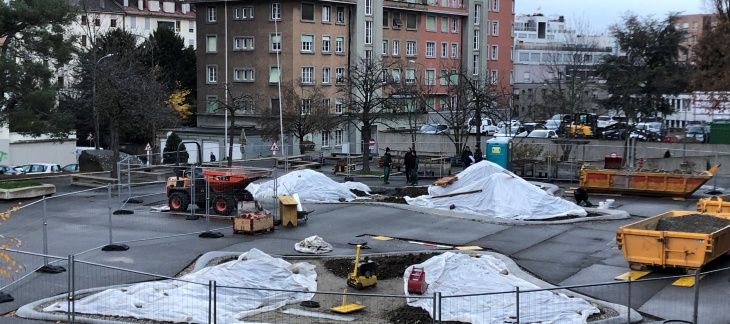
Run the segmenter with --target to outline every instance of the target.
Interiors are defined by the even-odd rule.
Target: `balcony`
[[[405,0],[401,1],[395,0],[384,0],[383,6],[386,8],[395,9],[400,9],[424,12],[443,13],[467,16],[468,14],[468,9],[463,7],[463,1],[454,2],[453,0],[448,2],[448,6],[441,6],[441,1],[427,0]]]

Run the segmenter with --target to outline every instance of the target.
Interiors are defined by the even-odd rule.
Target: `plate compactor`
[[[366,243],[361,244],[357,244],[356,255],[353,272],[348,275],[347,284],[359,290],[368,287],[375,286],[377,283],[377,263],[366,257],[361,261],[360,259],[361,249],[365,247]]]

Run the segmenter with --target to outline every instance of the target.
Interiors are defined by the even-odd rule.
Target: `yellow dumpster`
[[[637,170],[595,168],[585,164],[580,170],[580,186],[590,193],[596,192],[662,196],[671,197],[689,197],[712,177],[720,166],[718,164],[707,171],[684,173],[657,172]]]
[[[697,211],[704,213],[730,213],[730,195],[723,195],[721,196],[716,196],[705,198],[701,198],[697,203]]]

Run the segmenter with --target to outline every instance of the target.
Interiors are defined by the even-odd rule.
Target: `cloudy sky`
[[[631,11],[641,16],[652,15],[656,18],[661,18],[670,12],[681,12],[689,14],[709,13],[709,7],[705,4],[706,0],[581,0],[515,0],[515,14],[532,14],[538,12],[548,16],[553,14],[565,16],[568,25],[575,19],[588,21],[591,33],[599,33],[608,29],[609,25],[619,22],[624,12]]]

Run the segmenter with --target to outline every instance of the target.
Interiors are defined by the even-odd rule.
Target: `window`
[[[365,44],[370,45],[372,44],[372,30],[373,22],[371,21],[365,21]]]
[[[344,46],[344,37],[336,37],[335,50],[337,54],[344,54],[345,51]]]
[[[509,81],[511,85],[514,84],[514,70],[510,70],[510,79]],[[545,94],[546,89],[543,89],[543,97]]]
[[[481,11],[481,4],[475,4],[474,11],[474,25],[480,25]]]
[[[218,109],[218,103],[217,96],[206,96],[207,112],[210,113],[215,113]]]
[[[693,29],[696,30],[697,30],[699,26],[698,22],[693,22]]]
[[[254,48],[254,38],[252,37],[234,37],[234,50],[253,50]]]
[[[307,115],[311,114],[311,99],[302,99],[301,102],[301,107],[300,109],[301,115]]]
[[[473,43],[473,50],[479,50],[480,48],[480,31],[478,30],[474,30]]]
[[[383,40],[382,43],[381,50],[381,54],[385,56],[387,56],[389,53],[389,41],[387,40]]]
[[[336,79],[336,83],[341,84],[345,82],[344,75],[344,68],[342,67],[337,67],[335,71]]]
[[[458,33],[459,31],[459,19],[457,18],[451,18],[451,32],[454,33]]]
[[[207,22],[216,22],[217,20],[217,14],[216,7],[212,6],[208,6],[210,7],[207,7]]]
[[[322,147],[326,147],[330,146],[329,139],[330,141],[330,131],[322,131]]]
[[[450,83],[453,85],[458,85],[459,73],[458,75],[457,70],[453,69],[452,69],[449,76],[450,78]]]
[[[323,67],[322,70],[322,84],[330,84],[331,72],[331,71],[330,67]]]
[[[364,1],[365,5],[365,15],[372,15],[372,0],[366,0]]]
[[[84,47],[88,46],[87,45],[87,35],[82,35],[81,40],[81,45]]]
[[[335,130],[335,145],[342,145],[343,143],[343,130]]]
[[[400,29],[400,28],[402,25],[401,17],[401,13],[399,12],[393,12],[392,15],[392,28],[395,29]]]
[[[371,50],[366,50],[364,51],[365,57],[365,61],[367,64],[371,64],[373,61],[373,54],[372,56],[373,51]]]
[[[150,30],[150,27],[151,21],[150,17],[145,17],[144,24],[145,31],[146,30]]]
[[[95,18],[94,21],[94,25],[98,27],[99,25],[100,27],[100,20],[99,18]]]
[[[531,80],[530,72],[524,72],[523,77],[523,81],[526,82],[530,82]]]
[[[406,44],[406,56],[413,56],[417,55],[416,41],[407,41]]]
[[[206,36],[206,52],[209,53],[215,53],[217,50],[217,36],[213,35],[210,35]]]
[[[281,3],[272,3],[271,8],[271,15],[270,19],[273,20],[281,20]]]
[[[426,19],[426,31],[433,31],[435,32],[437,28],[436,27],[436,17],[434,16],[427,16]]]
[[[314,4],[312,3],[302,3],[301,6],[301,20],[306,21],[313,21],[315,20],[314,13]]]
[[[331,51],[331,43],[330,36],[322,36],[322,52],[325,53],[330,53]]]
[[[478,55],[473,55],[472,64],[472,75],[477,76],[479,75],[480,68],[479,59],[480,61],[480,56]]]
[[[435,49],[436,43],[434,42],[429,42],[426,42],[426,52],[425,54],[427,58],[435,58],[436,56],[436,47]]]
[[[335,113],[337,114],[341,114],[343,113],[344,103],[344,98],[336,98],[335,101]]]
[[[491,45],[491,59],[493,60],[497,60],[498,58],[498,45]]]
[[[313,35],[302,35],[301,38],[301,51],[310,53],[314,51],[313,47],[314,37]]]
[[[415,84],[415,69],[406,69],[405,71],[405,75],[406,81],[405,79],[406,84]]]
[[[440,80],[440,85],[448,85],[449,76],[449,72],[447,69],[444,69],[440,70],[440,75],[439,82]]]
[[[238,69],[234,69],[234,81],[245,82],[250,82],[254,81],[254,69],[250,68],[236,68]]]
[[[497,20],[493,20],[492,23],[492,36],[498,36],[499,32],[499,22]]]
[[[498,80],[498,71],[496,70],[491,70],[490,80],[491,84],[497,84]]]
[[[281,51],[281,35],[279,34],[270,34],[270,42],[271,46],[270,47],[270,51],[275,52]]]
[[[238,20],[247,19],[254,19],[254,14],[253,16],[254,11],[253,7],[242,7],[238,8],[234,8],[234,19],[240,19]]]
[[[449,18],[447,17],[442,17],[441,20],[441,32],[446,33],[449,31]]]
[[[389,81],[389,76],[388,69],[382,69],[380,76],[381,82],[384,83],[388,83]]]
[[[391,74],[392,76],[392,81],[395,83],[400,83],[401,79],[401,73],[400,69],[393,69]]]
[[[86,15],[82,15],[81,18],[81,25],[87,25],[88,23],[88,19]]]
[[[389,13],[388,11],[383,11],[382,14],[382,23],[384,28],[388,28],[390,20]]]
[[[302,67],[301,72],[301,83],[306,84],[311,84],[313,83],[314,71],[314,67]]]
[[[254,100],[251,98],[240,98],[234,100],[234,105],[236,109],[248,114],[253,113],[254,107]]]
[[[279,115],[280,111],[280,100],[277,98],[271,98],[270,101],[272,114],[275,115]]]
[[[492,11],[497,12],[499,11],[499,0],[493,0],[492,3]]]
[[[451,43],[451,58],[454,59],[458,58],[458,43]]]
[[[117,27],[117,19],[111,19],[110,22],[110,27],[115,28],[113,27]]]
[[[400,54],[400,41],[398,40],[393,40],[392,43],[393,50],[392,51],[392,55],[395,56],[399,56]]]
[[[435,76],[436,70],[432,69],[428,69],[426,70],[425,71],[425,85],[435,85]]]
[[[137,17],[130,17],[130,28],[135,29],[137,28]],[[192,21],[191,22],[192,24]]]
[[[206,77],[206,82],[210,84],[215,83],[217,83],[218,80],[218,76],[217,65],[208,65],[206,68],[207,74],[206,72],[207,79]]]
[[[338,7],[340,6],[336,7],[336,23],[340,24],[344,24],[345,22],[345,8],[343,7]]]
[[[448,58],[449,48],[449,44],[446,42],[442,42],[441,45],[441,58]]]
[[[280,79],[279,70],[279,68],[277,67],[270,67],[270,72],[269,83],[278,83]],[[275,107],[278,108],[278,105]]]
[[[413,30],[417,29],[417,15],[415,14],[407,14],[406,16],[407,24],[406,28],[409,29]]]
[[[322,22],[327,23],[331,22],[331,6],[327,5],[323,5],[322,8]]]

